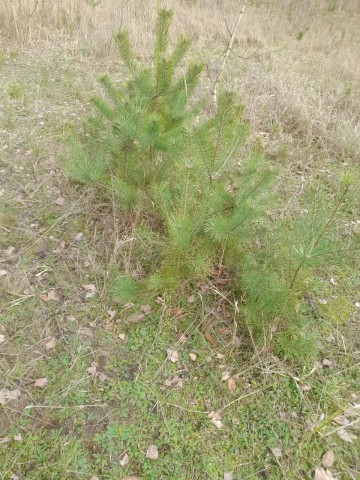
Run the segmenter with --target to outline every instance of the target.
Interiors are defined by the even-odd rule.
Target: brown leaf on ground
[[[328,468],[332,467],[332,466],[334,463],[335,459],[333,450],[330,450],[324,454],[322,458],[322,463],[323,467]]]
[[[159,455],[157,446],[153,445],[150,445],[147,450],[146,455],[146,457],[152,460],[157,460]]]
[[[225,381],[230,379],[230,373],[228,371],[224,371],[223,373],[222,371],[222,381]]]
[[[0,335],[0,344],[4,343],[6,339],[5,335],[1,334]]]
[[[178,362],[179,358],[179,355],[177,351],[171,349],[167,349],[167,358],[173,363],[174,363]]]
[[[196,354],[192,353],[190,353],[189,356],[192,361],[196,361],[197,357]]]
[[[34,386],[37,387],[42,388],[46,386],[48,382],[48,379],[45,377],[41,378],[40,378],[35,381]]]
[[[209,341],[212,346],[212,347],[216,347],[216,343],[214,339],[212,334],[209,332],[205,332],[205,338]]]
[[[82,285],[82,287],[86,292],[85,299],[89,299],[94,297],[96,294],[96,286],[93,284],[85,284],[87,285]]]
[[[52,289],[46,294],[42,294],[40,295],[40,299],[45,302],[54,301],[59,301],[60,298],[59,295],[58,291],[56,289]]]
[[[208,414],[208,419],[209,417],[211,422],[216,428],[221,429],[223,425],[221,421],[221,417],[219,413],[213,411]]]
[[[21,433],[14,436],[14,441],[21,442],[23,441],[23,437],[22,437]]]
[[[170,314],[176,317],[179,317],[181,315],[182,311],[182,310],[178,308],[174,308],[170,310]]]
[[[2,269],[0,271],[0,277],[7,275],[7,271]]]
[[[325,470],[322,468],[316,468],[315,471],[314,480],[336,480],[335,478],[329,470]]]
[[[194,302],[195,300],[195,296],[193,295],[191,295],[187,297],[187,302],[190,304]]]
[[[93,378],[96,374],[96,367],[98,366],[94,365],[90,365],[92,366],[86,369],[86,370]]]
[[[236,389],[236,383],[235,379],[231,377],[231,378],[228,379],[228,388],[230,392],[234,392]]]
[[[4,389],[0,389],[0,405],[3,404],[4,404],[9,400],[15,400],[21,395],[21,391],[18,389],[10,390]]]
[[[63,206],[65,203],[65,199],[62,197],[60,197],[56,199],[54,203],[59,206]]]
[[[337,434],[340,439],[349,443],[351,443],[357,438],[356,435],[351,434],[349,431],[343,428],[342,428],[337,431]]]
[[[326,367],[329,367],[333,365],[333,362],[332,361],[328,359],[324,359],[322,362],[322,365]]]
[[[59,245],[53,250],[53,253],[57,254],[62,252],[64,249],[66,244],[65,241],[61,241]]]
[[[53,336],[45,345],[45,349],[48,350],[49,350],[55,347],[57,342],[55,338]]]
[[[142,305],[140,308],[140,309],[145,315],[149,315],[151,312],[151,306],[147,304],[146,305]]]
[[[276,447],[277,448],[271,448],[271,452],[272,452],[275,458],[277,458],[277,459],[282,457],[282,450],[280,448]]]
[[[130,460],[128,455],[126,452],[122,457],[119,463],[120,463],[121,467],[123,467],[123,468],[128,464]]]
[[[220,278],[215,281],[215,284],[219,286],[219,285],[221,286],[229,284],[231,281],[231,279],[225,278]]]
[[[5,251],[6,255],[10,256],[8,257],[12,256],[15,251],[15,247],[11,246],[9,246]]]
[[[309,391],[311,390],[311,386],[307,385],[301,385],[301,387],[300,387],[302,391]]]
[[[231,331],[229,327],[224,327],[220,329],[219,330],[219,334],[223,335],[227,335]]]
[[[350,421],[346,416],[342,414],[342,415],[337,416],[334,420],[337,424],[344,426],[345,426],[349,425]]]
[[[136,313],[127,318],[126,321],[131,323],[135,323],[139,322],[144,319],[145,315],[144,313]]]

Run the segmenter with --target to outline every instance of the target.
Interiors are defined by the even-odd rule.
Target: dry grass
[[[225,76],[225,83],[239,92],[245,104],[256,133],[260,132],[274,158],[283,157],[297,168],[326,162],[329,166],[340,161],[356,165],[360,158],[360,67],[359,56],[360,34],[360,4],[357,0],[320,1],[314,2],[270,0],[266,2],[253,2],[248,5]],[[31,45],[32,49],[57,47],[86,59],[109,60],[115,58],[111,33],[121,26],[129,29],[136,51],[144,58],[149,56],[148,46],[152,40],[157,0],[129,0],[125,2],[105,0],[93,7],[90,0],[2,0],[0,7],[0,20],[3,27],[3,46],[11,44],[15,41],[23,45]],[[219,59],[227,42],[239,8],[238,0],[223,2],[212,0],[170,0],[166,4],[175,8],[174,35],[182,33],[194,39],[194,55],[202,54],[207,66],[207,77],[203,83],[210,88],[216,77],[220,63]]]
[[[359,313],[352,304],[358,301],[358,275],[349,267],[331,272],[338,282],[335,286],[322,277],[318,280],[328,304],[320,304],[322,346],[319,357],[332,360],[332,367],[305,370],[257,354],[249,362],[245,342],[237,354],[226,347],[228,338],[216,332],[227,323],[214,307],[214,321],[208,325],[225,357],[220,360],[198,329],[179,347],[178,333],[188,328],[187,319],[196,318],[204,304],[185,305],[186,315],[175,323],[173,317],[162,316],[158,327],[158,304],[154,306],[154,319],[129,327],[108,318],[113,308],[103,293],[107,283],[109,264],[129,264],[131,253],[116,213],[88,192],[82,197],[65,179],[58,164],[63,130],[77,127],[89,109],[88,101],[95,86],[97,72],[108,70],[121,79],[110,33],[121,25],[129,29],[136,49],[144,59],[149,57],[156,0],[105,0],[94,8],[81,0],[0,0],[0,162],[0,268],[8,272],[0,280],[0,333],[5,336],[0,358],[1,388],[21,389],[20,403],[7,404],[0,416],[1,437],[8,438],[22,431],[24,440],[0,449],[0,479],[16,474],[21,478],[113,478],[142,473],[144,461],[142,452],[154,441],[153,432],[158,430],[165,439],[173,421],[180,426],[173,435],[179,448],[160,444],[160,460],[152,465],[154,469],[183,463],[184,478],[221,478],[224,472],[234,469],[239,478],[254,478],[269,469],[268,478],[311,478],[325,451],[336,446],[335,477],[359,479],[358,443],[348,444],[338,439],[331,419],[358,398]],[[304,178],[323,176],[347,163],[357,166],[360,156],[360,61],[360,3],[356,0],[270,1],[249,3],[223,81],[241,95],[256,136],[261,136],[280,171],[290,209]],[[239,7],[238,0],[167,0],[166,5],[175,7],[175,21],[171,31],[192,37],[194,45],[192,55],[201,56],[208,66],[203,81],[209,92],[221,63],[221,57]],[[120,470],[107,436],[108,424],[130,424],[136,446],[129,454],[131,460],[127,471]],[[183,389],[163,390],[162,380],[172,378],[174,364],[163,366],[166,349],[178,347],[186,368]],[[225,433],[215,431],[208,419],[195,412],[206,407],[195,402],[205,394],[220,408],[229,405],[224,415]],[[221,381],[220,363],[234,373],[239,391],[232,396]],[[88,369],[94,360],[109,377],[105,384],[89,376]],[[85,302],[83,285],[95,282],[99,291],[93,302]],[[59,292],[59,302],[43,302],[38,297],[54,288]],[[279,462],[269,457],[268,446],[282,446],[284,455]],[[210,463],[221,464],[221,475],[204,473]],[[47,376],[49,381],[45,390],[34,388],[35,379]],[[112,398],[114,393],[131,416],[125,419]],[[58,346],[47,351],[46,344],[54,336]],[[139,363],[139,383],[130,382]],[[187,354],[196,351],[198,363],[191,363]],[[291,442],[284,434],[284,419],[290,430]],[[230,403],[248,393],[253,395],[244,401]],[[126,332],[126,343],[119,342],[118,334]],[[78,232],[85,233],[82,242],[74,240]],[[182,459],[182,444],[191,449]],[[241,452],[232,460],[233,445]],[[175,478],[158,472],[151,477]],[[57,197],[65,198],[64,206],[56,204]],[[34,403],[47,408],[25,409]],[[299,391],[298,378],[308,390]],[[330,332],[334,339],[330,344],[326,339]],[[278,434],[280,444],[272,443]],[[83,467],[83,456],[90,462]],[[309,424],[318,426],[314,433]]]

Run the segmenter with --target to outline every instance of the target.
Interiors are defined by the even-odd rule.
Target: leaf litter
[[[157,446],[153,445],[150,445],[147,450],[146,455],[146,457],[150,459],[151,460],[157,460],[159,456],[158,450]]]

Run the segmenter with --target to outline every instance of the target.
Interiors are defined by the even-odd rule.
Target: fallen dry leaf
[[[93,284],[88,284],[86,285],[82,285],[83,289],[87,291],[86,292],[85,299],[89,299],[94,297],[96,293],[96,286]]]
[[[322,468],[316,468],[315,471],[314,480],[336,480],[333,476],[331,472],[329,470],[325,470]]]
[[[349,425],[350,421],[346,416],[342,414],[342,415],[337,416],[334,420],[337,424],[344,426],[345,426]]]
[[[334,451],[332,450],[330,450],[324,454],[322,458],[322,463],[323,467],[328,468],[332,467],[332,466],[334,463],[335,458],[334,455]]]
[[[0,335],[0,344],[4,343],[6,338],[5,335],[1,334]]]
[[[179,355],[177,351],[171,349],[167,349],[167,358],[173,363],[174,363],[178,362],[179,358]]]
[[[220,429],[223,425],[221,421],[221,417],[219,413],[220,412],[210,412],[208,415],[208,417],[213,425],[215,425],[215,427]]]
[[[45,345],[45,349],[48,350],[49,350],[55,347],[57,342],[55,338],[53,336]]]
[[[78,242],[82,240],[83,238],[83,234],[84,233],[80,232],[75,236],[75,241],[79,241]]]
[[[0,404],[4,404],[9,400],[15,400],[21,395],[21,391],[18,389],[10,390],[4,389],[0,389]]]
[[[181,315],[182,311],[182,310],[178,308],[174,308],[170,310],[170,314],[176,317],[179,317]]]
[[[228,379],[228,388],[230,392],[234,392],[236,389],[236,383],[235,379],[231,377],[231,378]]]
[[[164,306],[166,305],[164,299],[160,296],[158,296],[155,301],[156,303]]]
[[[92,337],[93,335],[92,331],[89,328],[85,327],[80,327],[78,331],[78,334],[79,336]]]
[[[140,322],[143,318],[144,320],[145,314],[143,313],[137,313],[132,315],[125,320],[128,322],[135,323]]]
[[[208,414],[208,418],[210,418],[211,422],[216,428],[221,429],[223,425],[221,421],[221,417],[219,413],[213,411]]]
[[[22,442],[23,440],[23,438],[21,434],[18,434],[14,436],[14,441]]]
[[[322,364],[323,366],[328,367],[332,366],[333,362],[332,361],[328,359],[324,359],[322,362]]]
[[[7,271],[2,269],[1,271],[0,269],[0,277],[7,275]]]
[[[108,379],[107,375],[106,375],[103,373],[99,373],[98,376],[98,378],[100,382],[104,382]]]
[[[349,431],[343,428],[342,428],[337,431],[337,433],[338,437],[344,441],[349,442],[347,443],[352,443],[354,439],[358,438],[357,437],[349,432]]]
[[[222,381],[225,381],[230,379],[230,373],[228,371],[224,371],[223,373],[222,371]]]
[[[192,353],[190,353],[189,356],[192,361],[196,361],[197,357],[196,354]]]
[[[275,458],[277,458],[277,459],[282,457],[282,450],[280,448],[276,447],[277,448],[271,448],[271,452],[272,452]]]
[[[125,453],[121,459],[119,463],[120,463],[121,467],[125,467],[129,462],[130,461],[129,457],[127,453]]]
[[[110,317],[110,319],[113,319],[115,317],[116,313],[116,311],[114,310],[109,309],[108,311],[107,309],[107,312]]]
[[[309,385],[303,385],[300,387],[302,391],[309,391],[311,390],[311,386]]]
[[[11,246],[9,246],[5,251],[5,252],[8,256],[12,256],[15,251],[15,247]]]
[[[142,305],[140,308],[140,309],[145,315],[149,315],[151,312],[151,306],[147,304],[146,305]]]
[[[170,379],[166,379],[164,382],[164,386],[169,387],[176,386],[174,387],[182,388],[183,384],[183,382],[181,378],[179,376],[175,375]]]
[[[337,284],[336,280],[332,277],[330,277],[330,280],[329,280],[332,285],[337,285]]]
[[[191,304],[192,303],[195,301],[195,296],[193,295],[191,295],[187,297],[187,302]]]
[[[62,252],[64,249],[66,244],[65,241],[61,241],[59,245],[53,250],[53,253],[57,254]]]
[[[59,301],[60,298],[58,292],[54,289],[52,290],[51,290],[46,294],[42,294],[40,295],[40,299],[45,302],[54,301]]]
[[[48,382],[48,379],[45,377],[41,378],[40,378],[35,381],[34,386],[37,387],[42,388],[46,386]]]
[[[56,199],[54,203],[59,206],[63,206],[65,203],[65,199],[62,197],[60,197]]]
[[[124,341],[126,337],[125,333],[120,333],[122,334],[118,334],[120,335],[118,336],[121,341]]]
[[[95,376],[97,372],[97,368],[98,364],[94,362],[90,367],[86,370],[91,376]]]
[[[211,333],[209,332],[205,332],[205,337],[210,343],[213,347],[216,347],[216,343]]]
[[[233,472],[226,472],[228,473],[224,473],[224,480],[233,480]]]
[[[150,445],[147,450],[146,455],[146,457],[152,460],[157,460],[159,455],[157,446],[153,445]]]
[[[332,343],[335,339],[334,335],[333,335],[331,331],[327,338],[326,339],[327,343]]]
[[[216,355],[218,359],[222,359],[226,356],[220,353],[217,353]]]
[[[219,334],[224,335],[228,334],[231,331],[229,327],[224,327],[220,329],[219,330]]]

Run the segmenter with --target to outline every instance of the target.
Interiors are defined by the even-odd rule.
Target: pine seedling
[[[356,196],[356,180],[348,175],[339,181],[336,188],[330,195],[321,185],[310,185],[303,196],[302,208],[296,220],[279,222],[272,234],[272,241],[267,237],[264,248],[255,255],[253,251],[247,258],[247,263],[239,276],[239,280],[245,300],[244,313],[256,339],[261,344],[265,339],[274,351],[282,356],[302,358],[316,353],[311,325],[313,319],[303,298],[310,288],[316,270],[326,268],[346,259],[342,250],[343,236],[340,228],[343,217],[351,209]]]
[[[190,41],[180,36],[172,53],[168,54],[170,22],[173,14],[172,10],[161,9],[158,14],[154,52],[154,61],[151,68],[145,68],[139,65],[131,48],[128,33],[121,29],[115,36],[115,43],[120,56],[130,75],[130,79],[123,85],[114,85],[105,74],[100,79],[106,98],[95,97],[92,101],[98,114],[90,121],[92,130],[88,133],[99,143],[96,151],[101,150],[104,161],[101,166],[101,158],[93,154],[93,145],[89,144],[82,150],[73,142],[74,158],[68,171],[76,181],[100,181],[104,185],[108,185],[118,199],[122,208],[134,208],[152,185],[167,179],[172,173],[176,159],[182,154],[187,140],[187,125],[197,112],[197,108],[189,107],[190,98],[197,84],[203,67],[199,64],[190,64],[183,75],[177,75],[177,71],[190,47]],[[94,170],[95,174],[85,174],[89,170]]]

